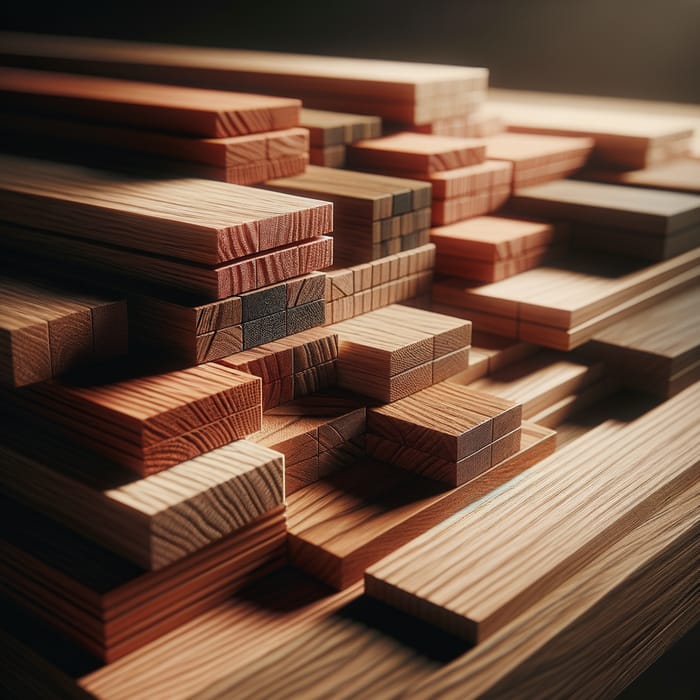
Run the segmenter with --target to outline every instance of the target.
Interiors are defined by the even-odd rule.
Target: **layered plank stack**
[[[644,190],[609,184],[567,181],[563,180],[518,190],[509,203],[514,212],[527,215],[555,217],[572,221],[571,241],[574,246],[616,253],[653,260],[664,260],[697,247],[700,243],[700,196],[661,190]]]
[[[0,68],[0,95],[4,104],[0,117],[4,146],[20,151],[52,153],[64,158],[83,160],[98,165],[108,163],[164,173],[207,178],[240,184],[255,184],[270,178],[303,172],[308,162],[309,132],[299,126],[300,100],[153,84],[57,73]]]
[[[299,398],[334,386],[336,382],[336,365],[338,353],[337,334],[327,329],[316,328],[302,333],[291,335],[273,342],[261,345],[253,349],[233,354],[218,360],[219,364],[260,377],[262,384],[262,408],[266,410]]]
[[[577,256],[519,274],[509,279],[481,286],[471,286],[457,279],[448,279],[435,282],[432,295],[437,302],[467,308],[469,317],[483,330],[561,350],[570,350],[592,339],[596,333],[638,310],[648,308],[666,297],[696,284],[700,273],[700,248],[671,259],[645,267],[626,259]]]
[[[310,163],[314,165],[336,168],[343,168],[346,163],[346,146],[358,140],[377,137],[381,135],[382,127],[381,118],[374,116],[342,113],[310,109],[302,109],[300,120],[300,125],[309,131],[310,146],[309,157]]]
[[[375,260],[423,245],[428,242],[431,195],[430,185],[414,180],[312,166],[302,175],[271,180],[265,184],[266,188],[298,196],[319,198],[334,204],[334,261],[337,266],[348,266]]]
[[[689,289],[660,302],[642,312],[636,313],[612,326],[597,333],[589,347],[592,356],[603,359],[612,365],[623,383],[631,388],[646,392],[663,399],[674,395],[700,378],[700,314],[700,287],[694,286]]]
[[[338,370],[338,385],[384,402],[392,402],[428,387],[466,369],[471,338],[471,323],[440,314],[399,305],[391,305],[349,320],[331,325],[330,329],[338,333],[339,343]]]
[[[126,354],[128,347],[127,301],[106,296],[90,295],[63,288],[38,280],[26,280],[4,274],[0,278],[0,385],[18,387],[48,379],[85,364],[103,361]]]
[[[485,282],[496,282],[541,265],[563,251],[568,229],[564,224],[556,224],[540,220],[514,218],[498,216],[480,216],[452,224],[431,229],[430,239],[436,246],[436,272],[449,276]]]
[[[416,298],[423,299],[429,296],[433,278],[433,269],[435,265],[435,244],[428,244],[367,263],[355,265],[348,268],[333,269],[326,272],[326,323],[336,323],[396,303]]]

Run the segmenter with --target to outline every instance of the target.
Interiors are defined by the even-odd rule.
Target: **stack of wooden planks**
[[[338,385],[384,402],[392,402],[426,388],[466,369],[471,338],[471,323],[436,313],[394,304],[330,326],[330,329],[338,333],[339,343],[338,370]]]
[[[164,173],[207,178],[243,185],[259,183],[267,179],[303,172],[308,163],[309,131],[299,127],[300,100],[84,76],[7,68],[0,68],[0,94],[3,106],[0,115],[4,147],[19,151],[46,152],[68,160],[81,160],[98,165],[108,163]]]
[[[448,225],[432,228],[430,234],[431,242],[436,245],[435,271],[443,275],[485,282],[496,282],[538,266],[563,252],[568,227],[539,220],[497,216],[480,216]]]
[[[355,395],[337,391],[327,392],[320,391],[263,412],[261,429],[249,438],[254,442],[283,454],[285,458],[285,494],[289,495],[331,473],[341,469],[354,462],[364,454],[364,439],[366,428],[366,400]]]
[[[690,153],[694,126],[691,120],[680,117],[645,112],[644,107],[621,110],[619,105],[610,104],[601,99],[578,97],[562,100],[563,96],[511,91],[493,91],[489,98],[489,108],[503,119],[509,131],[522,133],[591,138],[594,142],[592,157],[597,164],[618,169],[637,169],[671,160]]]
[[[519,451],[521,442],[522,404],[455,384],[443,382],[387,405],[369,409],[367,420],[367,451],[374,458],[412,471],[455,487],[473,479]]]
[[[164,358],[169,357],[192,365],[210,361],[321,325],[325,322],[325,303],[326,279],[323,273],[316,272],[214,302],[193,304],[185,299],[176,302],[177,295],[171,295],[167,298],[132,294],[129,299],[129,324],[135,348],[137,341],[144,353],[158,352]]]
[[[596,333],[588,347],[592,356],[603,359],[613,367],[617,375],[626,386],[665,399],[674,395],[700,378],[700,287],[694,286]]]
[[[332,205],[318,201],[198,179],[157,179],[2,155],[0,162],[0,201],[3,207],[3,245],[13,250],[77,265],[98,274],[101,281],[108,277],[131,280],[196,295],[207,300],[221,299],[308,273],[331,264],[333,240],[323,235],[332,229]]]
[[[369,568],[365,576],[366,593],[459,636],[477,643],[496,634],[565,581],[584,569],[590,560],[632,532],[664,503],[680,496],[697,481],[700,455],[700,428],[691,410],[700,397],[700,387],[696,386],[626,426],[602,425],[587,437],[595,440],[595,451],[588,440],[572,442],[528,471],[526,476],[503,491],[448,520]],[[657,439],[659,429],[672,440],[660,449]],[[517,512],[519,517],[505,518],[505,514]]]
[[[60,427],[60,432],[71,439],[144,476],[154,473],[253,433],[260,429],[261,411],[261,378],[221,365],[211,363],[195,367],[158,373],[149,372],[141,374],[130,366],[82,372],[32,385],[4,394],[8,403],[23,415],[44,420],[40,423]]]
[[[304,174],[271,180],[265,183],[266,188],[298,196],[318,198],[333,203],[333,254],[335,266],[349,266],[382,258],[423,245],[428,242],[428,229],[430,225],[431,186],[421,181],[351,171],[311,166]]]
[[[229,90],[233,89],[298,98],[309,108],[354,113],[360,103],[368,113],[387,120],[410,124],[421,124],[460,114],[483,102],[488,81],[488,70],[484,68],[366,59],[165,45],[3,33],[0,39],[0,61],[7,65],[40,67],[44,69],[107,75],[165,83],[186,84]]]
[[[513,167],[512,174],[512,185],[514,190],[564,178],[582,169],[586,163],[593,147],[593,141],[588,138],[561,137],[544,135],[504,133],[485,138],[487,158],[511,163]]]
[[[543,426],[554,428],[577,413],[612,393],[617,389],[620,379],[616,376],[609,376],[604,363],[553,351],[541,350],[520,360],[494,370],[481,378],[473,379],[467,374],[451,378],[447,381],[465,385],[471,389],[501,397],[521,404],[523,418]]]
[[[516,191],[509,203],[509,209],[519,214],[561,218],[571,221],[571,243],[577,247],[599,250],[652,260],[664,260],[697,247],[700,243],[700,196],[661,190],[647,190],[610,184],[561,180]]]
[[[106,295],[92,295],[56,286],[39,279],[24,279],[4,273],[0,275],[0,385],[18,387],[48,379],[85,364],[104,361],[126,354],[128,347],[127,301]]]
[[[355,265],[348,268],[332,269],[326,272],[326,323],[336,323],[402,301],[429,296],[433,278],[433,270],[435,263],[435,244],[429,243],[413,249],[392,255],[367,263]]]
[[[289,336],[266,344],[219,359],[217,363],[260,377],[262,384],[262,406],[264,411],[295,399],[333,387],[336,382],[336,364],[338,353],[337,334],[327,329],[316,328]]]
[[[671,259],[645,267],[627,259],[577,256],[560,260],[556,263],[531,270],[502,281],[481,286],[469,286],[465,282],[452,278],[437,281],[433,286],[433,297],[437,303],[459,306],[468,311],[467,315],[482,330],[560,350],[570,350],[590,340],[601,330],[638,311],[652,306],[665,298],[696,284],[700,273],[700,248]]]
[[[493,136],[504,131],[505,126],[500,116],[490,109],[486,109],[488,103],[475,105],[475,108],[458,115],[435,120],[428,124],[413,126],[409,130],[421,133],[428,133],[441,136],[472,138],[483,138]]]
[[[352,114],[305,108],[301,110],[300,125],[309,131],[310,146],[309,157],[310,163],[314,165],[336,168],[343,168],[346,163],[346,146],[358,140],[379,137],[382,132],[382,122],[380,117],[367,115]]]

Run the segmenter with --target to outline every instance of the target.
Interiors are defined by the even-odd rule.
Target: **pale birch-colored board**
[[[33,431],[11,423],[3,428],[1,449],[3,465],[0,477],[6,493],[36,509],[49,514],[66,525],[146,569],[159,569],[229,534],[282,503],[283,497],[284,459],[282,455],[244,440],[240,440],[151,476],[142,479],[95,454],[45,433],[40,442],[32,441]]]
[[[332,230],[332,205],[314,200],[192,178],[158,179],[12,156],[3,156],[0,160],[0,201],[3,205],[3,219],[25,226],[45,229],[75,237],[208,265],[214,265],[257,252],[312,238]]]
[[[574,442],[529,471],[528,476],[480,506],[452,518],[370,568],[364,577],[367,593],[473,641],[481,641],[502,629],[528,608],[585,567],[588,561],[625,536],[640,522],[652,515],[660,502],[677,496],[697,480],[700,432],[691,410],[697,403],[700,387],[691,388],[624,428],[604,426],[589,434],[586,443]],[[519,512],[516,520],[507,517],[514,507]],[[638,470],[644,468],[645,480],[640,482]],[[658,435],[664,435],[663,449],[658,444]]]

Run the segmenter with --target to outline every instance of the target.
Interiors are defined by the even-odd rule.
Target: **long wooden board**
[[[471,481],[453,489],[403,470],[366,460],[297,492],[288,501],[289,550],[291,562],[337,589],[345,588],[360,579],[368,566],[465,506],[518,474],[553,452],[555,444],[554,432],[533,424],[523,424],[522,444],[518,452]]]
[[[103,78],[2,67],[0,71],[0,91],[5,109],[40,114],[52,113],[81,119],[107,122],[159,131],[165,131],[217,138],[268,131],[298,126],[301,106],[300,100],[221,91],[143,83]]]
[[[3,219],[24,226],[42,228],[70,236],[213,266],[243,256],[312,238],[331,231],[332,205],[313,200],[198,179],[155,179],[12,156],[1,156],[0,161],[0,201],[3,207]]]
[[[0,590],[19,604],[35,612],[96,656],[110,662],[125,656],[228,599],[232,593],[284,564],[286,534],[284,508],[279,506],[237,531],[158,571],[145,570],[52,521],[3,497],[3,511],[8,517],[0,530],[2,583]]]
[[[59,425],[62,432],[73,440],[144,476],[164,469],[253,433],[261,426],[261,378],[211,363],[191,368],[136,376],[131,368],[74,376],[69,379],[49,381],[6,394],[7,400],[25,415],[43,419],[50,424]]]
[[[488,79],[488,70],[481,68],[406,62],[225,49],[212,49],[96,40],[74,37],[70,39],[2,33],[2,61],[21,65],[24,60],[46,69],[111,75],[169,83],[187,83],[227,90],[236,89],[302,98],[305,106],[325,110],[353,112],[360,103],[370,114],[405,123],[418,124],[449,115],[459,114],[476,102],[482,102]]]
[[[632,531],[638,522],[652,516],[660,503],[680,495],[699,478],[700,430],[692,410],[700,396],[700,385],[682,393],[625,428],[603,426],[590,434],[586,443],[572,443],[528,472],[528,476],[473,510],[459,514],[368,569],[365,579],[367,593],[475,642],[492,635],[585,566],[586,562]],[[637,471],[643,465],[645,480],[640,480]],[[663,448],[658,443],[658,434],[665,435]],[[506,517],[517,509],[517,520]]]
[[[143,479],[92,452],[45,433],[40,442],[32,441],[32,431],[12,421],[2,428],[0,483],[5,493],[48,515],[146,569],[159,569],[235,531],[281,504],[284,497],[284,456],[245,440],[240,440]]]
[[[48,379],[84,365],[117,357],[127,353],[128,330],[126,301],[104,295],[89,295],[84,292],[56,286],[39,279],[24,279],[4,274],[0,278],[0,385],[18,387]]]

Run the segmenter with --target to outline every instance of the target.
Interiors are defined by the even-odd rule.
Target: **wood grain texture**
[[[230,261],[238,257],[311,238],[331,230],[331,205],[317,201],[258,190],[240,189],[236,185],[186,178],[164,180],[4,155],[0,161],[0,194],[5,220],[29,227],[42,228],[80,238],[208,265]]]
[[[511,204],[514,210],[528,215],[558,217],[610,227],[628,229],[653,235],[665,236],[700,222],[700,197],[694,195],[660,190],[645,190],[616,185],[579,181],[563,180],[520,190],[514,194]]]
[[[680,389],[673,381],[685,371],[693,371],[700,358],[698,317],[696,310],[700,301],[700,288],[694,286],[689,289],[660,302],[611,326],[597,334],[591,344],[591,354],[613,364],[616,371],[627,386],[641,390],[647,390],[665,399]]]
[[[85,294],[35,279],[23,279],[6,275],[0,276],[0,383],[6,386],[16,387],[44,380],[81,366],[113,358],[126,353],[128,344],[128,326],[126,322],[126,302],[109,296]]]
[[[285,557],[285,519],[283,507],[279,506],[237,531],[158,571],[147,571],[118,556],[54,522],[3,497],[3,508],[17,527],[1,526],[0,545],[2,552],[3,594],[36,613],[97,657],[110,662],[138,651],[143,646],[226,600],[236,591],[267,573],[283,565]]]
[[[324,479],[294,494],[288,502],[290,559],[293,563],[337,589],[345,588],[361,578],[367,567],[466,505],[477,499],[553,452],[556,439],[553,432],[535,425],[524,423],[521,449],[516,454],[469,482],[453,489],[401,469],[363,459],[348,469]]]
[[[111,376],[105,373],[85,374],[63,381],[51,380],[6,396],[25,415],[59,425],[62,432],[73,440],[142,475],[153,473],[253,433],[259,429],[261,416],[261,379],[227,367],[211,363],[196,367],[150,375],[136,376],[127,368],[125,375],[118,367]]]
[[[0,91],[7,109],[32,112],[61,114],[77,118],[115,123],[149,129],[212,137],[225,137],[297,126],[301,104],[299,100],[145,83],[84,76],[17,69],[3,67],[0,71]]]
[[[699,433],[689,412],[697,399],[700,387],[691,388],[626,427],[604,426],[589,435],[586,444],[572,443],[528,472],[528,476],[472,511],[466,511],[394,553],[367,571],[365,579],[366,592],[475,642],[492,635],[585,566],[586,562],[631,532],[638,523],[651,516],[660,504],[679,495],[697,480]],[[517,522],[504,517],[517,504]],[[661,450],[656,441],[660,431],[668,441]],[[643,463],[645,480],[640,482],[637,471]],[[582,484],[581,474],[585,464],[586,479]]]
[[[348,144],[360,139],[375,138],[381,136],[381,119],[375,116],[334,112],[304,108],[301,112],[300,119],[300,125],[308,129],[312,146],[325,147]]]
[[[485,160],[486,148],[482,141],[403,132],[395,135],[359,141],[347,147],[347,158],[351,167],[399,176],[429,176],[433,173],[481,163]]]
[[[6,33],[3,37],[3,56],[13,55],[15,64],[21,63],[20,56],[32,57],[32,63],[43,68],[102,74],[172,83],[189,83],[227,90],[236,89],[302,98],[305,107],[352,113],[359,103],[371,114],[387,119],[412,124],[427,123],[437,118],[461,113],[476,102],[482,102],[488,79],[488,69],[407,62],[253,51],[196,48],[76,39],[65,44],[61,39],[23,36],[18,42]]]
[[[2,429],[2,469],[0,476],[4,492],[53,517],[66,525],[146,569],[159,569],[242,527],[283,502],[284,459],[282,455],[242,439],[142,480],[91,451],[81,449],[49,434],[43,434],[41,442],[32,441],[33,431],[11,422]]]

